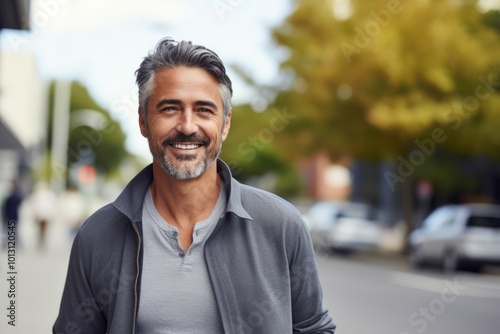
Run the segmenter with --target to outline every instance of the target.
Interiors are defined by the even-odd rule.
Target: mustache
[[[200,136],[196,134],[186,135],[181,133],[177,133],[176,135],[169,137],[165,138],[162,142],[162,144],[165,148],[165,146],[177,143],[191,142],[202,143],[203,145],[207,145],[210,142],[208,138]]]

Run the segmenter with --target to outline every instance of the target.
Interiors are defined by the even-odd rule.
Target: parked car
[[[311,207],[306,216],[312,240],[317,251],[347,253],[362,249],[373,249],[377,247],[381,236],[381,230],[375,219],[376,211],[372,206],[363,203],[341,202],[323,201],[315,204]]]
[[[435,210],[423,221],[420,227],[409,234],[410,260],[411,264],[417,268],[427,265],[439,265],[447,272],[451,272],[462,269],[479,270],[484,264],[500,264],[500,205],[472,204],[464,205],[446,205]]]

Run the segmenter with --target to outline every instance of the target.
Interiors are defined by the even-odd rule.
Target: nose
[[[190,135],[197,132],[198,130],[198,125],[194,114],[193,111],[189,110],[185,110],[180,116],[177,125],[176,130],[186,135]]]

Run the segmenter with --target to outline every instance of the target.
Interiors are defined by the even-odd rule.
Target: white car
[[[462,269],[480,270],[482,265],[489,264],[500,264],[500,205],[468,204],[465,205],[446,205],[435,210],[423,221],[420,227],[415,230],[409,235],[410,257],[411,264],[416,268],[422,267],[426,265],[439,265],[446,271],[451,272]]]
[[[340,253],[347,253],[362,249],[374,249],[378,247],[382,231],[379,225],[375,219],[375,209],[371,206],[363,203],[341,202],[323,201],[315,204],[311,207],[307,214],[307,219],[312,239],[316,250],[323,251],[328,253],[332,251]]]

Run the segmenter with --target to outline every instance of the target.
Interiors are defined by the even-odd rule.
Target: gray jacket
[[[241,184],[231,177],[229,168],[218,159],[217,168],[229,196],[226,211],[205,245],[205,257],[225,333],[235,334],[254,333],[334,333],[336,327],[322,304],[322,294],[314,255],[308,231],[297,210],[287,202],[272,194]],[[81,333],[98,334],[102,333],[119,334],[135,333],[141,285],[142,249],[141,223],[143,198],[153,178],[152,169],[149,165],[130,182],[115,202],[104,207],[92,215],[81,227],[73,243],[68,272],[59,314],[52,333],[60,334]]]

